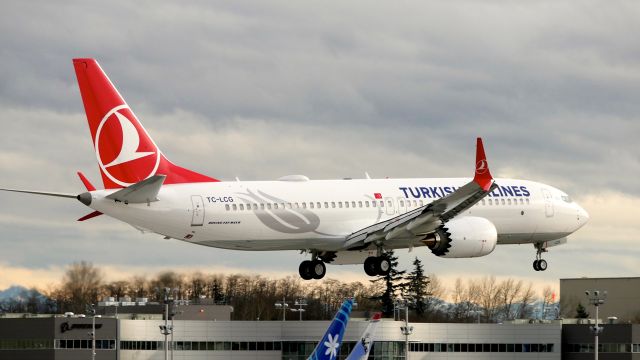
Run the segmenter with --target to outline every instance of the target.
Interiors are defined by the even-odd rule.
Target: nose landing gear
[[[543,243],[535,243],[534,245],[536,249],[536,260],[534,260],[533,265],[533,269],[536,271],[544,271],[546,270],[548,265],[546,261],[542,258],[542,253],[547,252],[546,248],[543,247]]]

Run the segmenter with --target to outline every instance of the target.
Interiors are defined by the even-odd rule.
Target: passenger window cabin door
[[[397,199],[398,208],[397,206],[399,215],[400,214],[403,214],[407,212],[407,201],[405,198],[399,197]]]
[[[386,197],[384,201],[385,203],[386,214],[389,215],[394,215],[395,213],[394,201],[392,197]]]
[[[543,197],[544,197],[545,209],[545,213],[546,217],[553,217],[554,215],[554,209],[552,196],[548,189],[542,189]]]
[[[202,197],[198,195],[191,195],[192,207],[192,217],[191,226],[203,226],[205,213],[204,204]]]

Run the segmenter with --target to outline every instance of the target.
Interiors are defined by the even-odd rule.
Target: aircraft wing
[[[351,234],[346,239],[344,247],[353,250],[365,248],[372,242],[379,242],[392,241],[393,239],[404,238],[426,235],[434,231],[441,225],[471,207],[497,187],[490,173],[483,146],[482,139],[478,137],[477,142],[475,175],[472,181],[459,188],[455,192],[434,201],[426,205],[395,217],[372,225]]]

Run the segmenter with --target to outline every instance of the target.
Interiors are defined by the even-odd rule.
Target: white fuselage
[[[417,208],[445,195],[468,182],[468,178],[322,180],[311,181],[293,177],[294,181],[244,181],[162,185],[157,201],[146,204],[127,204],[104,198],[114,190],[100,190],[92,192],[91,208],[140,228],[173,238],[207,246],[243,250],[302,250],[309,249],[329,251],[342,250],[346,236],[368,226]],[[487,218],[497,229],[499,245],[542,242],[566,237],[584,225],[588,219],[587,213],[563,192],[545,184],[525,180],[495,179],[498,189],[457,217],[470,216]],[[422,245],[419,240],[413,238],[392,243],[387,247],[397,248]]]

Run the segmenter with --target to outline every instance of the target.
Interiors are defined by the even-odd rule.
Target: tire
[[[390,261],[387,257],[381,256],[382,257],[378,257],[376,262],[375,263],[375,267],[377,275],[382,276],[389,274],[391,267]]]
[[[534,260],[533,265],[533,269],[536,271],[540,271],[539,265],[539,261],[538,260]]]
[[[548,265],[546,261],[547,260],[541,259],[538,263],[538,267],[539,271],[545,271],[547,269]]]
[[[309,280],[313,279],[311,265],[312,267],[312,262],[308,260],[304,260],[306,261],[301,262],[299,268],[299,273],[300,277],[304,280]]]
[[[377,258],[375,257],[367,257],[364,263],[364,269],[365,273],[369,276],[375,276],[377,275],[376,268],[376,262]]]
[[[326,267],[323,261],[319,260],[314,260],[316,261],[311,262],[310,267],[309,265],[310,273],[313,278],[318,280],[323,278],[325,276],[326,272]]]

